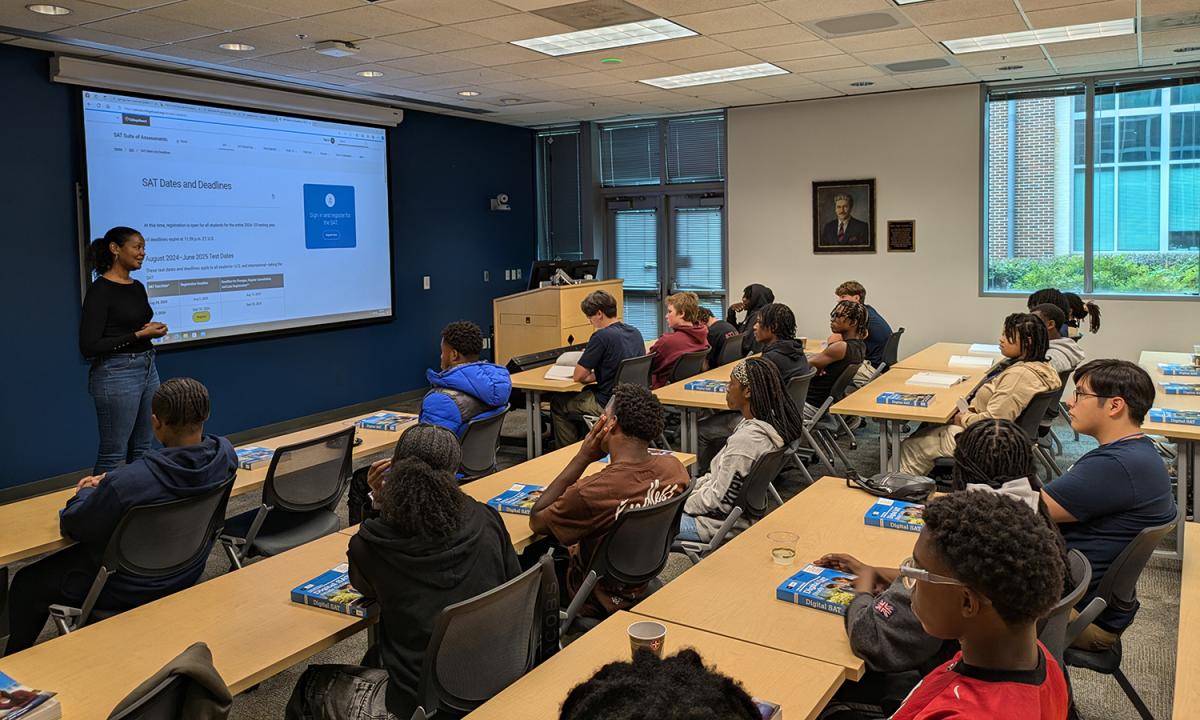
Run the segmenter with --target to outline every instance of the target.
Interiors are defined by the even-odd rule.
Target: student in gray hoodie
[[[694,480],[692,493],[685,503],[679,538],[684,540],[707,541],[711,539],[733,509],[744,478],[758,458],[793,441],[800,435],[803,422],[802,416],[783,388],[778,368],[771,361],[751,357],[735,366],[726,392],[726,405],[741,418],[724,446],[713,459],[709,472]],[[733,527],[733,535],[749,526],[749,518],[742,517]]]
[[[1084,361],[1085,354],[1079,343],[1074,340],[1061,335],[1058,329],[1066,324],[1066,318],[1062,310],[1056,305],[1047,303],[1036,306],[1031,312],[1045,324],[1049,341],[1047,352],[1047,361],[1055,371],[1061,374],[1071,372]]]

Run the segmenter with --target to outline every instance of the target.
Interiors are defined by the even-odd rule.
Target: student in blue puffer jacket
[[[446,427],[462,439],[469,421],[490,416],[502,411],[509,401],[512,387],[510,375],[506,369],[496,364],[478,360],[482,350],[482,335],[479,327],[470,321],[457,321],[446,325],[441,334],[440,353],[441,371],[427,370],[427,377],[431,388],[422,401],[419,422]]]

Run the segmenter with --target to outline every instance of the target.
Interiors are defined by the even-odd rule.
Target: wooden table
[[[1189,526],[1186,536],[1186,550],[1183,558],[1180,591],[1180,607],[1175,675],[1173,717],[1182,720],[1188,718],[1200,717],[1200,684],[1193,684],[1193,671],[1200,666],[1200,536],[1195,535],[1194,523],[1180,523]]]
[[[1155,422],[1148,420],[1141,425],[1144,432],[1175,440],[1177,448],[1177,505],[1187,518],[1187,500],[1190,489],[1196,486],[1196,475],[1200,466],[1200,426]],[[1155,396],[1154,407],[1187,410],[1200,411],[1200,396],[1180,395],[1167,395],[1159,385],[1163,382],[1200,383],[1200,377],[1164,375],[1158,367],[1158,363],[1174,363],[1191,365],[1191,353],[1144,351],[1140,354],[1139,365],[1149,373],[1155,384]],[[1181,557],[1185,550],[1184,527],[1187,523],[1182,523],[1177,527],[1175,556]]]
[[[906,422],[943,424],[951,420],[957,412],[956,402],[971,393],[987,372],[983,368],[974,372],[956,369],[953,373],[967,376],[966,380],[948,388],[938,388],[907,385],[906,380],[924,370],[895,367],[833,405],[829,410],[836,414],[875,418],[881,422],[880,453],[880,472],[899,470],[900,443],[900,426]],[[935,396],[927,407],[880,404],[875,400],[883,392],[930,393]]]
[[[103,720],[125,695],[194,642],[204,641],[212,651],[215,667],[235,695],[368,626],[368,621],[290,602],[290,589],[346,560],[347,535],[336,533],[106,620],[0,660],[0,670],[30,686],[58,693],[64,717],[73,720]]]
[[[993,365],[1004,357],[998,353],[970,353],[971,343],[938,342],[897,362],[894,367],[919,370],[949,372],[973,372],[986,371],[987,368],[969,368],[951,367],[949,363],[950,358],[955,355],[983,358],[990,358]]]
[[[865,670],[864,662],[852,654],[841,616],[776,600],[775,588],[805,565],[829,552],[847,552],[872,565],[895,567],[910,554],[918,534],[864,525],[863,516],[876,498],[860,490],[848,488],[842,478],[824,477],[634,607],[636,613],[829,663],[842,668],[847,679],[860,680]],[[773,563],[767,533],[782,530],[799,534],[797,564],[784,566]]]
[[[546,379],[545,374],[549,366],[540,366],[511,375],[512,387],[525,391],[525,403],[527,419],[527,458],[532,459],[542,455],[542,444],[540,418],[542,394],[558,392],[579,392],[586,386],[575,381]]]
[[[780,704],[786,720],[812,719],[817,716],[841,684],[844,676],[840,667],[668,622],[663,655],[669,655],[688,647],[694,648],[708,665],[715,665],[717,670],[740,681],[753,697]],[[552,720],[558,717],[562,702],[572,688],[591,677],[598,669],[609,662],[629,660],[631,653],[627,630],[629,625],[645,618],[623,611],[611,616],[468,716],[472,720]]]
[[[63,537],[59,529],[59,511],[75,493],[74,487],[6,504],[0,506],[0,566],[72,545],[73,541]],[[384,410],[378,410],[355,418],[333,422],[259,441],[251,445],[273,449],[343,430],[358,419]],[[353,449],[353,457],[359,458],[383,451],[395,445],[399,437],[410,424],[394,432],[358,428],[355,435],[364,441]],[[260,489],[265,482],[268,464],[252,470],[238,470],[231,494],[235,496]]]

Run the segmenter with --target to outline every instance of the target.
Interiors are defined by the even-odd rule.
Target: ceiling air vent
[[[952,67],[956,67],[957,63],[945,58],[931,58],[925,59],[891,63],[880,66],[880,69],[893,74],[897,74],[913,72],[937,70]]]
[[[1200,12],[1191,12],[1169,15],[1165,15],[1146,18],[1142,18],[1139,29],[1143,32],[1150,32],[1172,30],[1193,27],[1200,27]]]
[[[534,10],[532,13],[569,26],[578,31],[648,20],[659,16],[623,0],[587,0],[587,1]]]
[[[822,37],[831,38],[865,34],[911,27],[911,23],[903,16],[898,13],[887,11],[875,12],[806,22],[802,24]]]

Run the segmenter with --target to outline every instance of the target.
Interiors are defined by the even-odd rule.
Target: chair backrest
[[[882,353],[882,363],[889,368],[894,366],[898,361],[898,352],[899,344],[902,334],[905,332],[905,328],[901,327],[891,333],[884,346]]]
[[[616,375],[615,384],[629,383],[650,389],[651,367],[655,353],[649,353],[645,355],[623,359],[620,363]]]
[[[1136,583],[1153,552],[1162,540],[1181,520],[1181,511],[1177,508],[1175,517],[1166,524],[1145,528],[1126,546],[1104,574],[1097,588],[1095,595],[1105,601],[1108,607],[1129,607],[1136,599]]]
[[[1091,582],[1092,572],[1090,564],[1085,556],[1078,549],[1071,549],[1067,554],[1068,568],[1072,589],[1061,598],[1044,620],[1038,635],[1039,639],[1061,665],[1063,653],[1067,645],[1066,636],[1072,610],[1084,596]]]
[[[183,715],[189,682],[187,675],[174,674],[167,677],[139,701],[118,714],[110,715],[108,720],[175,720]]]
[[[1065,392],[1067,383],[1073,372],[1068,370],[1057,373],[1060,380],[1060,386],[1057,397],[1054,400],[1048,407],[1044,416],[1043,420],[1055,420],[1060,414],[1060,403]]]
[[[229,716],[233,702],[232,696],[213,664],[210,649],[202,642],[197,642],[181,653],[124,697],[108,715],[108,720],[177,720],[183,717],[202,717],[214,720],[222,720]]]
[[[786,445],[759,456],[743,478],[735,477],[733,481],[735,485],[740,482],[741,486],[735,501],[735,505],[742,508],[744,517],[759,519],[767,514],[770,497],[769,488],[773,481],[777,478],[788,455],[789,450]]]
[[[490,472],[495,468],[497,448],[503,423],[510,406],[506,405],[501,411],[489,416],[476,418],[469,421],[461,441],[462,454],[461,471],[468,476],[476,476]]]
[[[591,567],[601,578],[610,578],[625,585],[641,585],[655,578],[665,566],[678,531],[684,503],[691,490],[691,483],[687,489],[669,500],[654,505],[623,511],[594,555]]]
[[[718,357],[718,365],[725,365],[740,360],[743,356],[742,335],[735,335],[726,338]]]
[[[831,387],[830,393],[830,397],[835,403],[843,399],[854,378],[861,366],[861,363],[851,363],[845,367],[842,373]]]
[[[683,354],[677,361],[672,371],[670,382],[674,383],[686,379],[698,374],[703,371],[703,367],[708,351],[702,350]]]
[[[541,637],[542,606],[539,595],[546,583],[546,575],[553,579],[553,563],[548,555],[526,571],[498,587],[471,598],[446,607],[435,620],[422,668],[420,697],[427,712],[445,708],[462,713],[471,711],[519,679],[534,666]]]
[[[818,372],[816,368],[811,368],[808,372],[794,376],[787,381],[786,386],[786,391],[796,407],[802,413],[807,400],[809,387],[812,379]]]
[[[1051,406],[1056,406],[1062,394],[1061,386],[1055,389],[1043,391],[1034,395],[1026,407],[1017,418],[1015,422],[1022,430],[1026,436],[1032,442],[1036,442],[1041,421]]]
[[[137,506],[129,509],[120,520],[107,545],[104,556],[104,566],[111,571],[117,571],[125,575],[151,578],[169,576],[196,563],[200,556],[206,556],[223,527],[227,503],[234,481],[235,473],[220,485],[201,494],[161,503]]]
[[[351,426],[324,436],[277,448],[269,466],[263,492],[263,505],[292,512],[304,512],[325,508],[333,508],[340,499],[350,479],[355,426]]]

